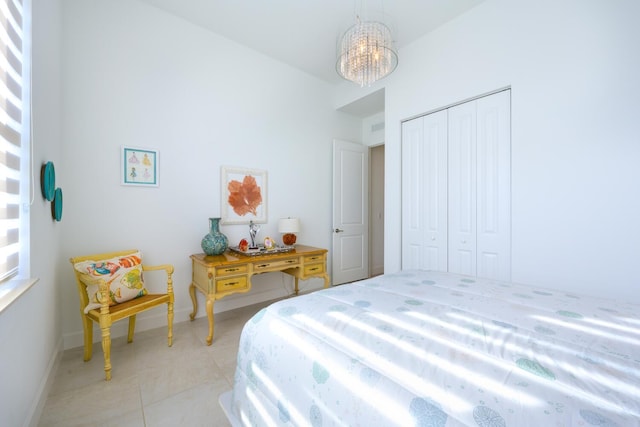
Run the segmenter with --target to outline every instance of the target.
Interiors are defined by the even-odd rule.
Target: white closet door
[[[447,111],[441,111],[403,123],[402,132],[402,197],[403,203],[402,224],[402,264],[404,269],[416,268],[443,271],[447,271],[447,196],[446,192],[447,168]]]
[[[448,134],[449,138],[448,151],[448,202],[449,218],[448,265],[448,271],[459,274],[476,275],[476,128],[476,101],[471,101],[448,109]]]
[[[511,279],[511,155],[510,128],[510,91],[504,91],[496,94],[478,99],[477,104],[477,276],[507,281]]]
[[[511,186],[510,91],[507,90],[403,123],[402,134],[402,263],[403,269],[418,268],[436,270],[509,281],[511,276]]]
[[[422,143],[423,139],[423,122],[422,117],[402,123],[402,198],[403,202],[402,217],[402,269],[419,269],[424,257],[422,247],[424,241],[423,220],[424,210],[422,182],[422,168],[421,161],[424,148]]]

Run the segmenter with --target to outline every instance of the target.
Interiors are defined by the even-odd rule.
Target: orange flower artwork
[[[268,188],[267,179],[267,171],[265,170],[226,166],[221,166],[221,224],[248,224],[251,220],[255,223],[267,223]]]
[[[237,180],[233,180],[228,183],[228,189],[229,193],[228,202],[236,214],[240,216],[243,216],[249,213],[257,216],[257,210],[262,202],[262,196],[260,187],[253,176],[246,175],[241,182]]]

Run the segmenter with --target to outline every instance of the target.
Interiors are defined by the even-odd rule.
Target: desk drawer
[[[216,280],[216,292],[223,292],[232,290],[243,289],[247,288],[247,276],[240,276],[238,277],[233,277],[222,279]]]
[[[253,267],[255,272],[266,271],[276,269],[276,270],[288,267],[294,267],[300,264],[298,258],[291,258],[289,259],[283,259],[271,261],[259,262],[255,263]]]
[[[305,276],[321,274],[325,272],[325,267],[324,263],[316,263],[318,264],[313,264],[305,265],[304,268],[304,274]]]
[[[246,274],[248,270],[248,264],[242,264],[238,265],[226,267],[220,267],[216,268],[216,277],[220,277],[224,276],[240,274]]]
[[[305,256],[304,259],[305,264],[324,261],[324,256],[323,254],[319,254],[317,255],[313,255]]]

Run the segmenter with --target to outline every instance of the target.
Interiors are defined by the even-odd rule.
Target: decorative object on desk
[[[276,245],[274,241],[271,237],[265,237],[264,242],[264,246],[266,250],[270,250],[274,249]]]
[[[289,246],[293,246],[296,242],[296,233],[298,233],[300,228],[300,223],[298,218],[280,218],[278,225],[278,231],[283,234],[282,238],[285,245]]]
[[[249,232],[251,240],[251,244],[249,248],[250,249],[255,249],[259,246],[255,243],[255,238],[260,229],[260,226],[256,224],[252,221],[250,221],[249,226]]]
[[[55,168],[53,162],[49,161],[41,166],[41,188],[43,197],[48,201],[53,201],[55,193]]]
[[[139,148],[127,147],[122,146],[121,159],[121,185],[152,186],[158,187],[159,183],[159,152],[156,150]]]
[[[202,251],[207,255],[218,255],[223,253],[228,247],[228,239],[219,229],[220,218],[209,218],[209,226],[210,230],[208,234],[204,236],[201,242]]]
[[[241,239],[238,245],[238,249],[243,252],[246,252],[248,249],[249,245],[247,240],[243,238],[244,239]]]
[[[232,167],[227,167],[223,166],[221,169],[221,200],[222,224],[245,224],[251,221],[255,223],[267,223],[267,172],[263,170]]]
[[[253,248],[248,247],[246,250],[242,250],[239,246],[230,246],[229,249],[231,251],[249,257],[265,255],[270,255],[289,252],[296,248],[292,246],[281,246],[276,244],[275,243],[271,249],[267,249],[263,244],[259,244],[257,247]]]

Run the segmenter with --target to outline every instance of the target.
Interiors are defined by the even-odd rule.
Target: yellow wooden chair
[[[117,260],[125,260],[139,254],[139,250],[130,250],[83,256],[75,257],[69,260],[73,264],[80,300],[80,311],[82,319],[84,332],[84,360],[88,361],[92,358],[93,336],[93,321],[97,322],[100,326],[102,333],[102,343],[105,365],[105,380],[111,380],[111,366],[110,355],[111,343],[110,328],[113,322],[129,317],[128,334],[128,342],[132,343],[134,334],[136,314],[162,304],[168,304],[168,346],[172,346],[173,331],[174,301],[173,284],[172,275],[175,268],[171,265],[148,266],[141,263],[137,275],[147,271],[164,270],[167,276],[167,293],[155,294],[149,293],[124,302],[114,303],[114,295],[108,283],[102,278],[98,278],[76,268],[82,264],[117,265]],[[87,291],[88,287],[96,291],[93,307],[87,307],[92,299]],[[141,262],[140,257],[137,262]],[[111,267],[117,269],[120,267]]]

